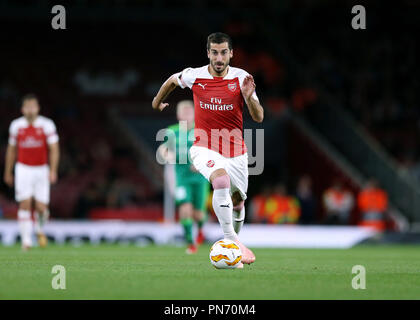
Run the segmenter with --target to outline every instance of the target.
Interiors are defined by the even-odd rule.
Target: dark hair
[[[207,50],[210,50],[210,44],[213,43],[220,44],[226,42],[228,43],[228,46],[231,51],[232,49],[232,40],[229,35],[220,32],[216,32],[211,34],[207,37]]]
[[[38,101],[38,97],[34,94],[32,93],[31,93],[24,95],[22,98],[22,105],[25,101],[34,99]]]

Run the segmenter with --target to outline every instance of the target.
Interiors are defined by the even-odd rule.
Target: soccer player
[[[202,228],[206,218],[206,201],[209,194],[209,184],[205,178],[196,170],[188,158],[188,151],[192,145],[193,141],[187,137],[192,135],[194,128],[194,105],[192,100],[182,100],[177,105],[177,118],[180,122],[168,127],[168,141],[160,146],[160,152],[165,159],[171,159],[175,160],[175,178],[176,182],[175,195],[176,203],[179,209],[179,217],[184,230],[184,236],[188,246],[186,250],[187,254],[193,254],[197,252],[197,245],[200,245],[204,240]],[[192,236],[193,221],[196,221],[198,225],[198,233],[195,244]],[[180,158],[183,157],[185,163],[181,163]]]
[[[212,185],[214,190],[212,202],[214,210],[224,233],[224,238],[238,242],[242,252],[242,263],[249,264],[255,262],[255,254],[239,241],[238,233],[243,225],[245,214],[244,204],[248,183],[248,163],[247,150],[243,138],[243,121],[242,117],[244,101],[246,103],[250,114],[255,122],[263,122],[264,112],[255,91],[255,83],[252,76],[242,69],[229,66],[230,60],[233,56],[232,42],[230,36],[218,32],[207,36],[207,55],[209,59],[209,64],[198,68],[187,68],[180,72],[174,74],[165,81],[154,98],[152,104],[153,108],[161,111],[169,105],[164,101],[176,87],[189,88],[193,91],[195,110],[195,141],[189,153],[194,166]]]
[[[19,204],[18,215],[18,222],[21,239],[22,249],[26,251],[32,246],[32,225],[31,213],[34,209],[34,226],[38,239],[39,245],[44,248],[47,244],[47,239],[43,231],[43,227],[49,217],[50,183],[57,182],[57,171],[59,160],[59,152],[58,137],[55,125],[52,120],[39,115],[40,107],[37,97],[31,93],[23,97],[21,109],[23,116],[12,121],[9,130],[9,142],[6,153],[4,180],[7,185],[11,187],[15,184],[15,199]],[[13,176],[13,168],[16,164]]]

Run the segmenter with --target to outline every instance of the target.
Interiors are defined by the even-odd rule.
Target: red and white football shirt
[[[235,157],[246,153],[247,149],[243,139],[243,112],[244,100],[241,90],[244,79],[249,73],[241,69],[229,66],[228,71],[225,77],[214,77],[208,72],[209,65],[197,68],[187,68],[176,74],[178,82],[181,88],[189,87],[193,93],[195,109],[195,127],[194,132],[195,138],[194,145],[205,147],[220,153],[226,157]],[[258,98],[254,90],[253,96],[258,102]]]
[[[12,121],[9,130],[9,144],[17,147],[17,162],[27,165],[34,166],[44,165],[48,163],[48,144],[52,144],[58,142],[59,138],[56,131],[55,123],[50,119],[39,115],[31,125],[24,116]]]

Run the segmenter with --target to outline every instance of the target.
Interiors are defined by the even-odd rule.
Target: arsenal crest
[[[209,160],[207,163],[207,166],[210,168],[214,166],[215,162],[213,160]]]
[[[236,90],[237,86],[236,82],[232,82],[234,83],[228,83],[228,89],[233,92]]]

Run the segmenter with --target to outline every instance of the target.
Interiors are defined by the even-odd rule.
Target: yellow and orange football
[[[210,261],[213,266],[218,269],[233,269],[237,267],[240,263],[242,258],[242,253],[240,248],[238,244],[230,240],[225,239],[217,241],[213,244],[210,250]]]

